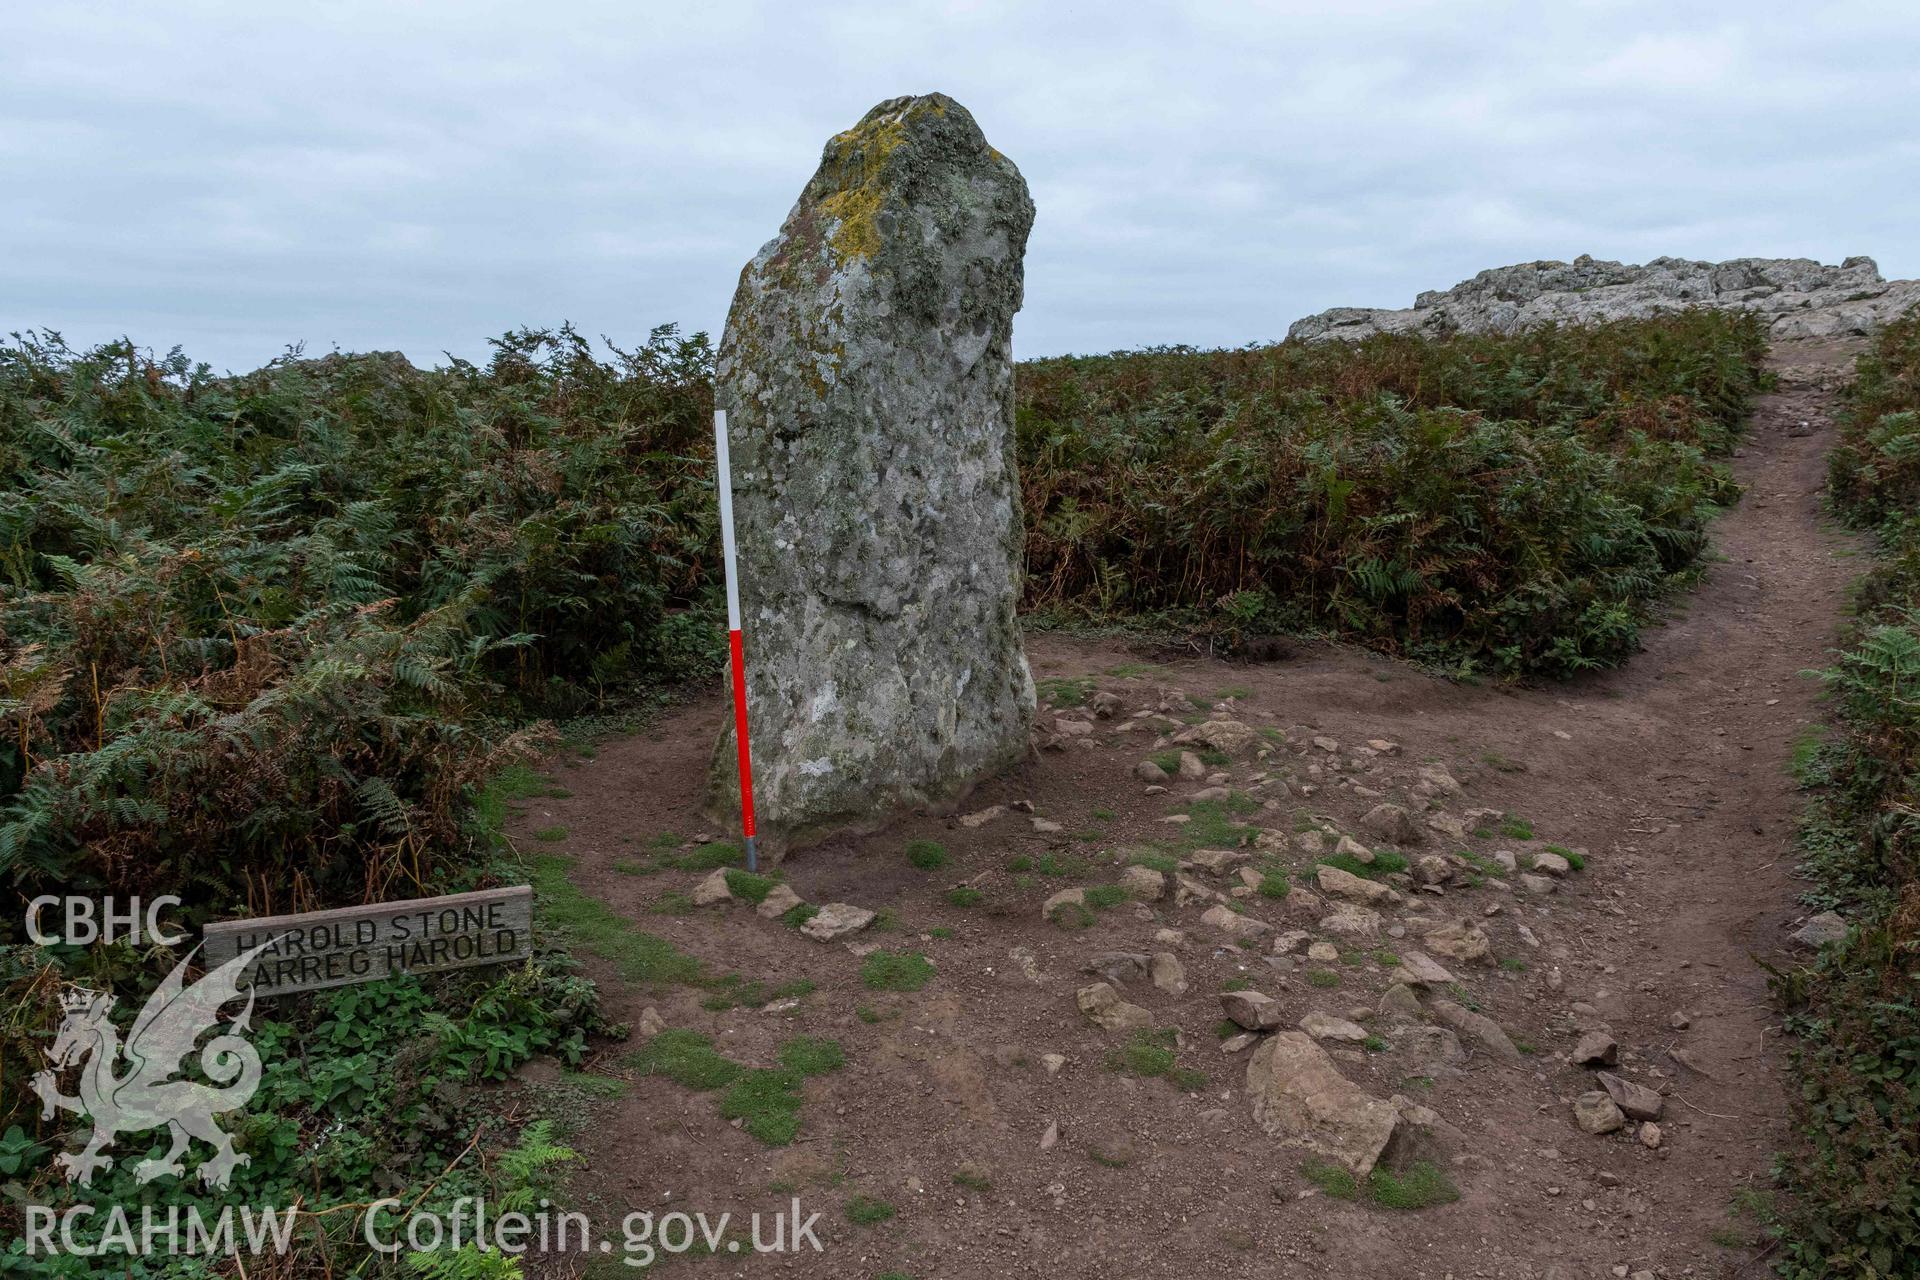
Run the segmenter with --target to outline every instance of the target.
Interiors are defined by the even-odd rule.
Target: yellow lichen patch
[[[840,189],[821,200],[821,211],[838,222],[828,240],[842,261],[870,257],[879,247],[880,237],[876,220],[886,198],[886,169],[893,154],[907,142],[907,122],[920,110],[945,114],[940,104],[917,100],[900,112],[878,117],[835,136],[832,142],[833,160],[838,165]]]
[[[879,188],[863,186],[837,192],[823,201],[823,208],[838,222],[828,239],[841,260],[870,257],[879,247],[879,234],[876,220],[882,201]]]

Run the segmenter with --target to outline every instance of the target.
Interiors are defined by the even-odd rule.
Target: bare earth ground
[[[1350,648],[1318,647],[1276,664],[1143,659],[1117,645],[1035,635],[1029,649],[1037,679],[1091,675],[1125,705],[1086,734],[984,787],[965,808],[1032,803],[973,829],[930,815],[794,856],[783,870],[803,899],[890,909],[895,927],[853,935],[856,946],[925,951],[938,972],[919,993],[869,992],[848,944],[815,942],[737,902],[677,915],[649,911],[669,890],[689,891],[703,873],[626,874],[659,832],[694,837],[703,767],[726,707],[719,696],[552,771],[571,796],[536,799],[514,822],[522,848],[564,848],[584,891],[721,970],[817,985],[791,1008],[706,1011],[697,987],[634,991],[599,969],[614,1015],[635,1022],[647,1004],[744,1063],[770,1065],[778,1041],[799,1031],[840,1040],[847,1066],[808,1081],[799,1140],[771,1149],[721,1118],[715,1097],[621,1067],[633,1045],[611,1045],[588,1069],[631,1080],[575,1141],[585,1159],[570,1198],[609,1224],[632,1210],[774,1211],[795,1196],[821,1215],[822,1254],[674,1259],[664,1265],[715,1274],[1115,1277],[1472,1277],[1737,1276],[1765,1270],[1728,1212],[1735,1189],[1759,1185],[1784,1143],[1783,1044],[1756,959],[1779,951],[1796,920],[1790,752],[1816,713],[1816,685],[1798,673],[1824,663],[1851,571],[1846,540],[1822,526],[1819,507],[1831,395],[1852,349],[1829,342],[1776,350],[1782,388],[1762,402],[1735,467],[1749,494],[1714,529],[1721,560],[1624,670],[1534,691],[1454,685]],[[1525,818],[1536,838],[1427,836],[1406,854],[1585,849],[1587,865],[1545,896],[1458,876],[1439,894],[1410,887],[1379,948],[1418,948],[1427,927],[1463,917],[1486,929],[1497,964],[1445,961],[1462,990],[1532,1053],[1516,1069],[1477,1051],[1454,1071],[1408,1062],[1399,1050],[1347,1050],[1339,1069],[1377,1096],[1407,1094],[1453,1126],[1439,1159],[1462,1193],[1459,1202],[1409,1213],[1327,1197],[1301,1174],[1302,1160],[1250,1120],[1244,1053],[1223,1055],[1216,1034],[1222,985],[1239,977],[1284,1003],[1288,1025],[1310,1009],[1373,1016],[1388,970],[1359,949],[1335,963],[1276,971],[1256,944],[1240,950],[1199,920],[1204,905],[1121,904],[1077,932],[1041,920],[1040,903],[1057,888],[1116,879],[1109,852],[1176,838],[1192,780],[1153,796],[1131,771],[1163,735],[1200,713],[1285,731],[1268,758],[1221,766],[1262,808],[1246,821],[1290,835],[1306,813],[1349,830],[1380,800],[1443,808],[1483,831],[1501,824],[1476,808]],[[1184,930],[1185,995],[1130,981],[1123,994],[1181,1033],[1180,1063],[1206,1075],[1198,1093],[1107,1068],[1118,1043],[1076,1010],[1086,958],[1104,950],[1159,951],[1154,932]],[[1579,1025],[1598,1022],[1619,1038],[1624,1075],[1666,1094],[1657,1151],[1627,1131],[1596,1138],[1574,1126],[1570,1099],[1597,1085],[1567,1058]],[[1008,859],[1052,852],[1094,859],[1093,873],[1064,879],[1008,870]],[[908,866],[901,846],[916,836],[943,841],[953,860],[933,873]],[[1315,927],[1279,901],[1247,896],[1246,910],[1285,929]],[[855,1226],[843,1208],[857,1194],[898,1206],[891,1221]],[[1411,788],[1437,762],[1466,793],[1426,799]],[[959,909],[944,894],[962,882],[984,890],[985,905]],[[989,1191],[955,1183],[963,1166],[988,1176]],[[1338,972],[1339,987],[1310,986],[1308,967]],[[530,833],[557,825],[565,842],[540,846]],[[575,1257],[544,1262],[554,1275],[585,1269]],[[1299,885],[1312,859],[1288,852]],[[1221,892],[1238,880],[1195,873]]]

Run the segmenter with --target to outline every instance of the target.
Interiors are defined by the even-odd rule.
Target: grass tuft
[[[1457,1201],[1461,1197],[1458,1189],[1441,1170],[1429,1162],[1417,1161],[1400,1175],[1382,1167],[1376,1167],[1369,1176],[1368,1185],[1370,1195],[1374,1202],[1384,1208],[1399,1210],[1417,1210]]]
[[[756,905],[762,903],[778,882],[777,878],[750,872],[737,868],[730,868],[725,873],[725,882],[733,896]]]
[[[904,850],[907,861],[916,868],[929,871],[938,869],[948,863],[948,855],[944,845],[937,841],[926,839],[916,839],[907,842]]]
[[[1310,1160],[1301,1166],[1301,1174],[1324,1194],[1335,1199],[1350,1200],[1358,1196],[1359,1184],[1353,1173],[1342,1165],[1327,1161]]]
[[[710,1037],[692,1030],[669,1028],[658,1033],[639,1049],[625,1055],[622,1060],[624,1065],[640,1074],[663,1075],[688,1088],[702,1093],[732,1084],[745,1069],[715,1051]]]
[[[911,992],[921,990],[935,973],[934,965],[922,954],[917,952],[896,953],[877,949],[864,959],[861,970],[861,980],[869,989]]]
[[[700,960],[679,950],[670,941],[638,928],[597,898],[589,897],[574,884],[567,873],[573,861],[563,855],[547,854],[530,859],[530,875],[546,925],[565,935],[569,940],[609,961],[623,980],[635,984],[689,983],[701,977],[703,967]]]
[[[864,1195],[855,1195],[845,1205],[845,1215],[850,1223],[863,1226],[875,1225],[893,1218],[898,1210],[887,1201]]]

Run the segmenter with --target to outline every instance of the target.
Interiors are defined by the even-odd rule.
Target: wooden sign
[[[263,997],[377,980],[396,974],[432,972],[521,960],[532,955],[532,893],[529,885],[307,913],[208,924],[204,931],[203,963],[208,970],[266,942],[238,985]]]

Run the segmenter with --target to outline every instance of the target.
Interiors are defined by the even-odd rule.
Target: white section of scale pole
[[[726,411],[716,409],[714,416],[716,455],[716,472],[723,550],[724,571],[729,631],[741,630],[740,605],[737,578],[736,545],[732,504],[730,461]]]

